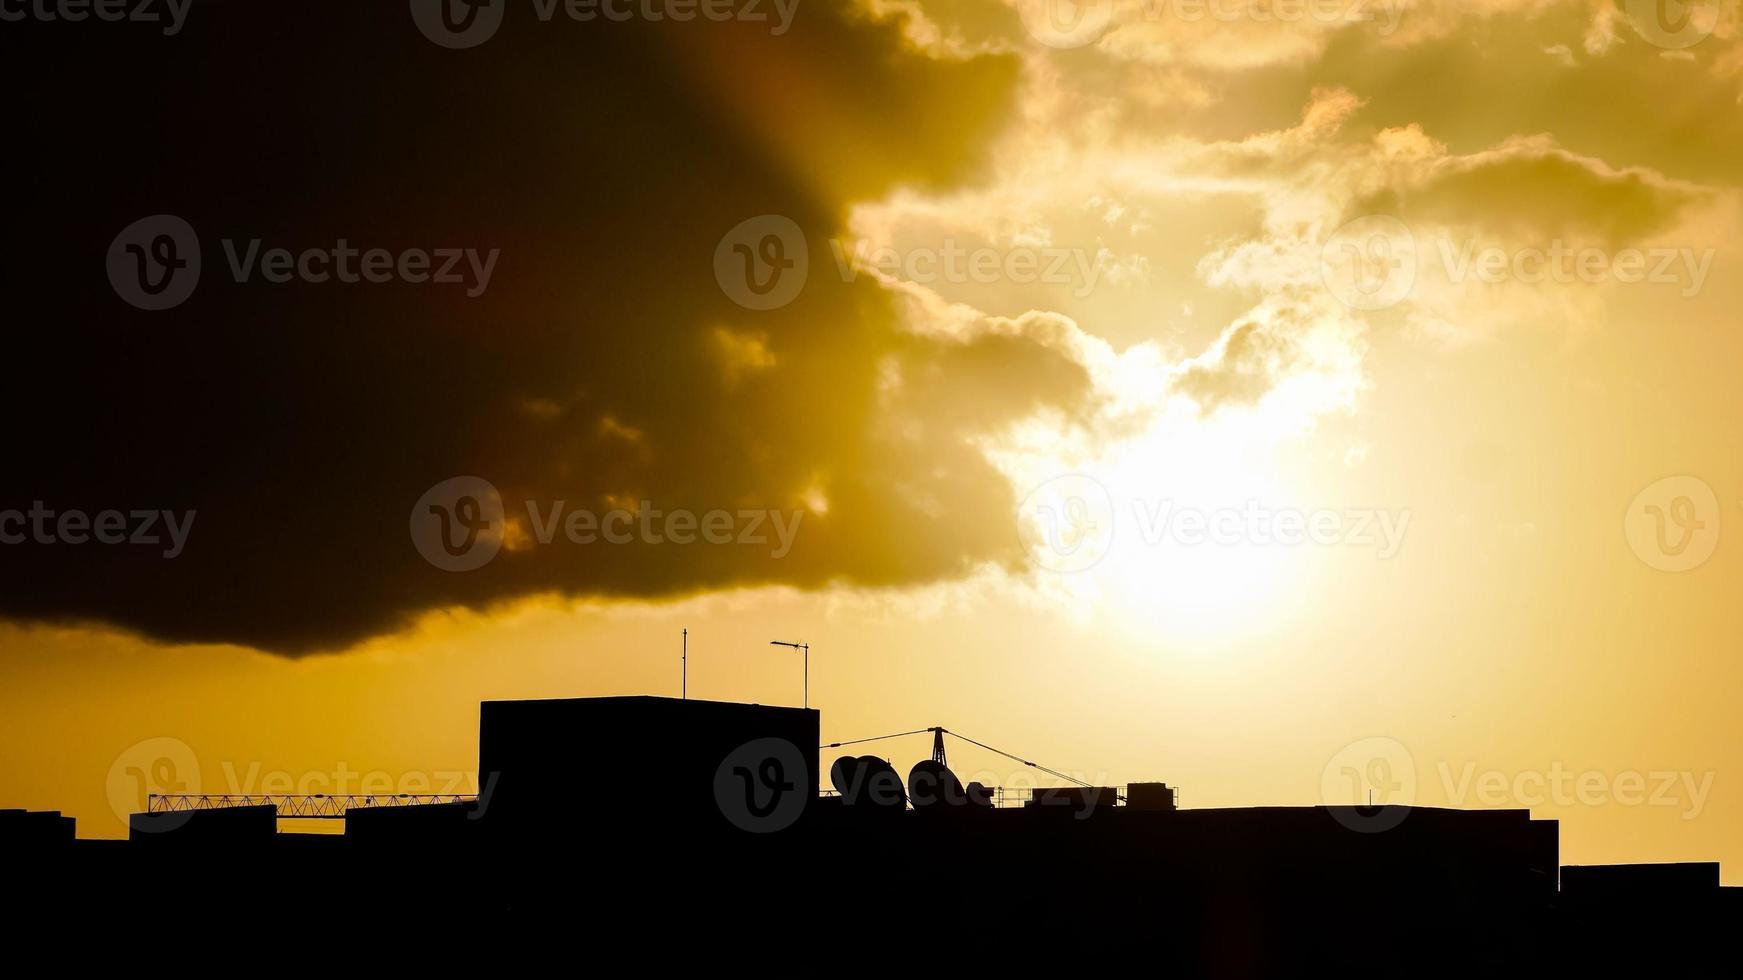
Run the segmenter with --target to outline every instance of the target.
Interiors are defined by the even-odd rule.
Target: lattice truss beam
[[[476,801],[476,794],[352,794],[340,795],[234,794],[152,794],[148,799],[148,813],[186,812],[235,807],[273,805],[279,818],[342,819],[348,810],[468,802]]]

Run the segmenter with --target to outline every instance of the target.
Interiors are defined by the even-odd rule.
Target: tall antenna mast
[[[802,652],[804,660],[804,707],[808,708],[808,658],[809,646],[808,642],[771,641],[769,645],[774,645],[788,647]]]
[[[683,636],[683,643],[681,657],[681,699],[687,699],[687,634],[688,632],[687,627],[682,630]]]

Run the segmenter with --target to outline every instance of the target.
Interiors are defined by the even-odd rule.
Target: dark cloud
[[[254,2],[197,6],[179,38],[97,24],[11,25],[0,43],[0,74],[13,96],[4,166],[17,201],[4,233],[9,368],[0,401],[10,422],[1,507],[196,509],[185,553],[172,561],[137,547],[29,543],[0,547],[0,615],[25,621],[98,622],[170,641],[229,641],[285,654],[340,648],[442,605],[480,606],[535,593],[659,597],[742,584],[901,583],[960,575],[981,561],[1018,561],[1010,490],[971,441],[1038,405],[1073,405],[1088,387],[1082,369],[1054,350],[1024,339],[926,340],[901,331],[890,296],[866,278],[844,283],[827,248],[850,203],[904,184],[945,185],[972,178],[986,140],[1006,119],[1017,67],[1010,58],[935,60],[902,43],[896,28],[825,3],[805,4],[783,37],[758,24],[537,24],[528,5],[511,5],[499,35],[474,50],[444,50],[418,34],[403,3]],[[807,515],[789,556],[724,545],[547,546],[507,550],[476,572],[448,573],[424,561],[407,534],[411,506],[433,483],[467,473],[491,480],[516,514],[527,499],[604,509],[617,500],[651,499],[660,509],[791,508],[810,490],[828,500],[827,514]],[[475,299],[456,286],[231,282],[222,238],[271,246],[501,249],[488,289]],[[118,230],[159,212],[185,217],[204,243],[205,275],[185,306],[151,314],[123,304],[104,277],[104,255]],[[713,250],[725,230],[759,213],[791,216],[810,240],[811,277],[791,305],[760,313],[733,304],[714,283]],[[907,380],[899,397],[885,387],[892,363]]]

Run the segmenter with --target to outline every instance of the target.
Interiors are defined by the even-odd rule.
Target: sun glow
[[[1020,472],[1016,485],[1029,488],[1018,513],[1019,525],[1038,571],[1077,615],[1106,619],[1124,628],[1182,640],[1222,639],[1275,627],[1279,600],[1301,577],[1301,549],[1279,543],[1270,527],[1277,513],[1295,506],[1295,495],[1278,473],[1279,448],[1254,411],[1229,411],[1205,418],[1191,407],[1165,410],[1142,434],[1110,444],[1096,458],[1075,460],[1038,454],[1005,461]]]
[[[1266,453],[1220,431],[1224,425],[1200,423],[1151,433],[1113,459],[1106,475],[1115,501],[1115,536],[1105,561],[1092,570],[1117,613],[1133,626],[1165,630],[1171,635],[1224,635],[1245,625],[1262,625],[1267,607],[1288,581],[1293,564],[1291,552],[1255,534],[1253,522],[1278,507],[1283,494]]]

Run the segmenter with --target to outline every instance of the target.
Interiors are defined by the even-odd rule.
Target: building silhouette
[[[1653,976],[1736,976],[1733,945],[1743,890],[1721,887],[1718,864],[1560,867],[1558,824],[1523,811],[1309,806],[1181,809],[1165,784],[1037,790],[1023,807],[996,807],[981,787],[956,784],[939,748],[903,782],[885,762],[845,751],[822,756],[817,710],[650,697],[484,702],[480,718],[480,791],[475,799],[347,810],[343,835],[279,834],[271,804],[134,814],[128,841],[77,841],[70,817],[0,810],[0,840],[14,884],[38,914],[78,909],[83,920],[131,935],[187,934],[240,951],[261,929],[318,939],[331,932],[400,929],[519,951],[609,947],[631,967],[1046,972],[1136,967],[1168,976],[1296,976],[1338,967],[1408,975],[1565,976],[1576,970],[1650,970]]]

